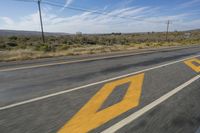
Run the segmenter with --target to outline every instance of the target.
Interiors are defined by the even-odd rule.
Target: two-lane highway
[[[167,133],[175,132],[182,133],[193,133],[197,132],[200,125],[200,108],[199,104],[200,92],[200,47],[196,46],[179,49],[162,49],[152,52],[152,51],[135,54],[131,53],[120,54],[107,57],[101,57],[78,59],[68,61],[64,60],[57,62],[51,60],[43,64],[37,61],[29,63],[25,62],[17,63],[0,63],[0,133],[53,133],[57,132],[62,133],[103,132],[114,132],[145,133],[147,132],[158,133],[162,132]]]

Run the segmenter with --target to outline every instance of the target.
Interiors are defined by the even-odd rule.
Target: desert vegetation
[[[166,47],[173,46],[180,46],[185,45],[200,44],[200,33],[199,29],[194,31],[180,32],[170,32],[166,41],[166,34],[161,32],[136,33],[132,34],[123,34],[119,33],[105,34],[92,34],[64,35],[46,36],[46,42],[42,43],[40,36],[33,36],[35,35],[27,36],[0,36],[0,61],[22,60],[40,58],[60,56],[89,54],[104,53],[116,51],[128,50],[148,48]]]

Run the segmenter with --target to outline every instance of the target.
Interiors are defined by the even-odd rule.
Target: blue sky
[[[42,0],[42,11],[44,26],[45,31],[52,32],[61,32],[74,33],[79,32],[90,33],[99,33],[122,32],[137,32],[160,31],[166,31],[166,21],[171,20],[170,31],[179,30],[186,30],[200,28],[200,0]],[[39,31],[40,27],[37,4],[34,0],[24,0],[20,1],[14,0],[7,0],[1,2],[0,9],[0,29],[21,30],[30,30]],[[93,11],[97,11],[108,15],[97,14],[90,12],[84,11],[80,11],[69,9],[69,7],[81,8],[86,9]],[[60,6],[54,6],[47,4],[47,2],[56,5]]]

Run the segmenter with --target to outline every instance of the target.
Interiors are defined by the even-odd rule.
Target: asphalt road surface
[[[0,133],[83,133],[87,132],[96,133],[102,132],[107,133],[200,133],[200,46],[191,46],[193,47],[175,48],[169,48],[136,52],[120,53],[105,55],[74,57],[63,57],[59,58],[7,63],[0,63]]]

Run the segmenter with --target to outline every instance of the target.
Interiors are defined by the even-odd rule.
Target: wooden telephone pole
[[[167,21],[167,26],[166,37],[166,41],[168,41],[169,28],[170,24],[170,20]]]
[[[40,19],[41,29],[42,33],[42,37],[43,43],[45,43],[45,39],[43,27],[43,23],[42,19],[41,8],[40,3],[41,5],[41,0],[38,0],[38,6]]]

